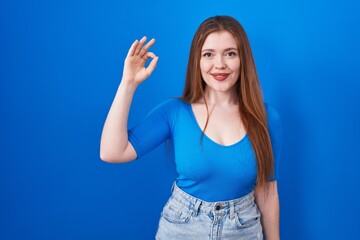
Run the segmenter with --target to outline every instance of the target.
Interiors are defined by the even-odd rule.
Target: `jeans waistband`
[[[176,182],[174,182],[172,188],[172,197],[174,200],[182,205],[187,207],[191,209],[193,216],[200,212],[207,213],[211,212],[215,214],[229,214],[231,220],[233,219],[235,213],[251,206],[254,204],[254,195],[253,191],[246,195],[242,197],[236,199],[224,201],[210,202],[205,201],[201,199],[195,197],[185,192],[177,186]]]

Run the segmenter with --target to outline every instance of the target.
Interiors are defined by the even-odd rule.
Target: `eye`
[[[213,56],[214,55],[210,52],[206,52],[202,54],[202,57],[209,58]]]
[[[228,51],[226,55],[230,57],[238,56],[236,55],[238,54],[234,51],[230,51],[229,53]]]

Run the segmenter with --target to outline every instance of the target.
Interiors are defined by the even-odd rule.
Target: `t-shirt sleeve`
[[[176,100],[171,99],[162,103],[157,106],[143,119],[134,126],[128,130],[128,139],[134,148],[137,154],[137,158],[139,158],[157,147],[166,140],[170,138],[172,131],[172,126],[173,114],[175,110],[176,106]]]
[[[279,170],[280,158],[282,142],[282,125],[280,117],[278,113],[275,108],[269,105],[265,104],[267,110],[268,122],[268,128],[270,136],[272,147],[274,158],[274,174],[269,181],[273,181],[278,180],[279,174]]]

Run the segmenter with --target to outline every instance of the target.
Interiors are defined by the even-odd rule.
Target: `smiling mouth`
[[[226,79],[230,74],[226,73],[213,73],[215,74],[211,74],[211,75],[214,79],[218,81],[222,81]]]

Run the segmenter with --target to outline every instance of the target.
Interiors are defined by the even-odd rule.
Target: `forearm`
[[[270,185],[267,193],[263,194],[265,190],[261,190],[256,193],[256,202],[261,213],[261,219],[263,230],[265,240],[280,240],[279,219],[279,214],[280,210],[279,201],[276,183],[269,183]]]
[[[136,86],[133,84],[129,84],[124,81],[122,81],[118,88],[105,122],[102,132],[100,148],[100,156],[102,160],[110,162],[124,162],[132,160],[127,158],[129,157],[124,154],[128,146],[128,117],[132,100],[136,89]]]
[[[262,218],[261,218],[265,240],[278,240],[280,239],[279,226],[279,202],[277,201],[272,204],[272,209],[267,209],[262,211]]]

